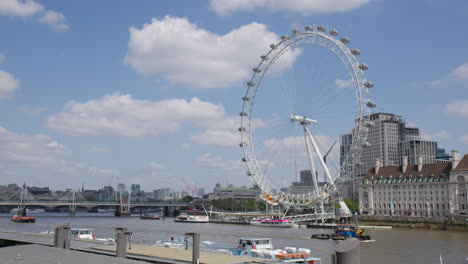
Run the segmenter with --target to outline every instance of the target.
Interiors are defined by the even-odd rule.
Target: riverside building
[[[361,166],[356,167],[350,183],[344,186],[342,193],[343,197],[351,197],[359,191],[360,181],[367,173],[369,169],[375,166],[376,159],[380,160],[379,164],[383,167],[401,165],[403,162],[403,157],[407,157],[409,164],[417,164],[417,160],[420,155],[423,159],[423,163],[435,163],[438,150],[437,142],[424,140],[421,139],[419,128],[407,127],[405,122],[402,116],[389,113],[375,113],[365,117],[371,121],[373,125],[368,130],[367,142],[371,145],[364,149],[361,158]],[[340,135],[340,163],[342,163],[348,152],[352,143],[352,133]]]
[[[460,160],[458,151],[453,150],[452,153],[452,162],[423,164],[423,157],[419,156],[418,161],[416,165],[408,165],[408,157],[403,157],[402,165],[381,166],[380,160],[376,160],[375,167],[371,168],[363,178],[360,185],[359,194],[360,213],[364,215],[387,216],[423,217],[436,218],[443,218],[453,214],[465,214],[468,206],[467,193],[468,167],[468,155],[464,155],[463,159]]]

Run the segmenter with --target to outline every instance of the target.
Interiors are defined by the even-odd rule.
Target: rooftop
[[[463,158],[460,161],[457,166],[454,170],[455,171],[463,171],[468,170],[468,154],[465,154]]]

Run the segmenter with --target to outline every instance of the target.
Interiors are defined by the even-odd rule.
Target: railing
[[[333,211],[328,211],[330,212],[316,213],[312,214],[292,215],[284,216],[284,219],[288,219],[293,221],[296,222],[303,222],[315,220],[326,219],[334,219],[335,217],[335,215]]]

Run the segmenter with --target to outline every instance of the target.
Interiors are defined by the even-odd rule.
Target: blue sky
[[[378,103],[375,111],[391,112],[404,116],[408,124],[421,128],[424,137],[439,142],[440,147],[468,152],[468,37],[465,33],[468,25],[468,3],[464,1],[442,1],[432,0],[410,1],[356,0],[281,1],[277,0],[141,1],[115,1],[1,0],[0,8],[0,184],[19,183],[57,188],[97,187],[118,182],[141,184],[145,191],[164,187],[183,189],[186,182],[210,189],[216,184],[252,185],[251,179],[245,176],[246,166],[239,161],[243,154],[239,146],[239,115],[247,82],[260,58],[279,37],[305,25],[324,25],[351,39],[350,47],[361,49],[360,61],[368,64],[367,78],[375,83],[369,96]],[[320,76],[323,83],[346,78],[342,70],[333,71],[335,61],[324,52],[308,59],[315,51],[304,50],[288,54],[278,67],[279,83],[301,86],[321,83],[307,80],[307,71]],[[272,89],[259,96],[258,134],[265,130],[264,140],[282,137],[272,128],[281,101]],[[350,130],[349,126],[340,127],[336,125],[318,132],[326,149],[335,137]],[[282,186],[295,178],[290,175],[284,175],[274,181]],[[255,143],[268,151],[268,145],[261,141]],[[340,106],[339,98],[332,103]],[[272,76],[271,87],[276,82]]]

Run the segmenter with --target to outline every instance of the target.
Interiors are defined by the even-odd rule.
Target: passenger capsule
[[[335,36],[339,35],[338,34],[338,31],[334,29],[333,29],[329,31],[330,35]]]
[[[245,96],[243,96],[242,99],[244,101],[249,101],[250,100],[249,97]]]
[[[257,68],[253,68],[253,71],[256,73],[260,73],[261,71],[261,69]]]
[[[268,60],[269,58],[265,55],[261,55],[261,59],[264,60]]]
[[[309,25],[308,25],[304,27],[305,31],[313,31],[313,27]]]
[[[270,43],[270,48],[273,49],[277,46],[276,45],[272,43],[271,45]]]
[[[241,111],[243,112],[240,112],[240,116],[247,116],[247,113],[245,111]]]
[[[345,44],[349,44],[350,42],[349,38],[345,37],[343,37],[342,39],[341,37],[341,42]]]
[[[365,142],[363,145],[364,148],[368,148],[372,145],[368,142]]]
[[[239,132],[246,132],[247,131],[245,127],[241,127],[237,130],[239,130]]]
[[[249,171],[247,171],[246,174],[248,176],[252,176],[252,173]]]
[[[360,55],[360,50],[355,48],[351,50],[351,52],[352,54],[358,56],[356,55]]]
[[[247,161],[245,157],[244,156],[241,160],[244,162],[246,162]]]
[[[239,145],[240,147],[244,147],[246,144],[243,142],[242,141]]]
[[[370,88],[374,87],[374,86],[373,82],[369,81],[366,81],[364,84],[364,85],[366,88]]]
[[[368,65],[366,64],[359,64],[359,68],[362,70],[368,70]]]
[[[289,37],[286,35],[282,35],[281,38],[283,40],[287,39]]]
[[[248,84],[247,85],[251,87],[255,85],[255,83],[251,81],[250,81],[246,83]]]
[[[301,31],[297,29],[293,29],[292,32],[294,34],[299,34],[300,32]]]
[[[317,26],[317,30],[321,32],[325,32],[326,30],[327,29],[323,26]]]
[[[369,99],[366,103],[366,104],[369,108],[373,108],[376,107],[376,103],[370,100]]]

